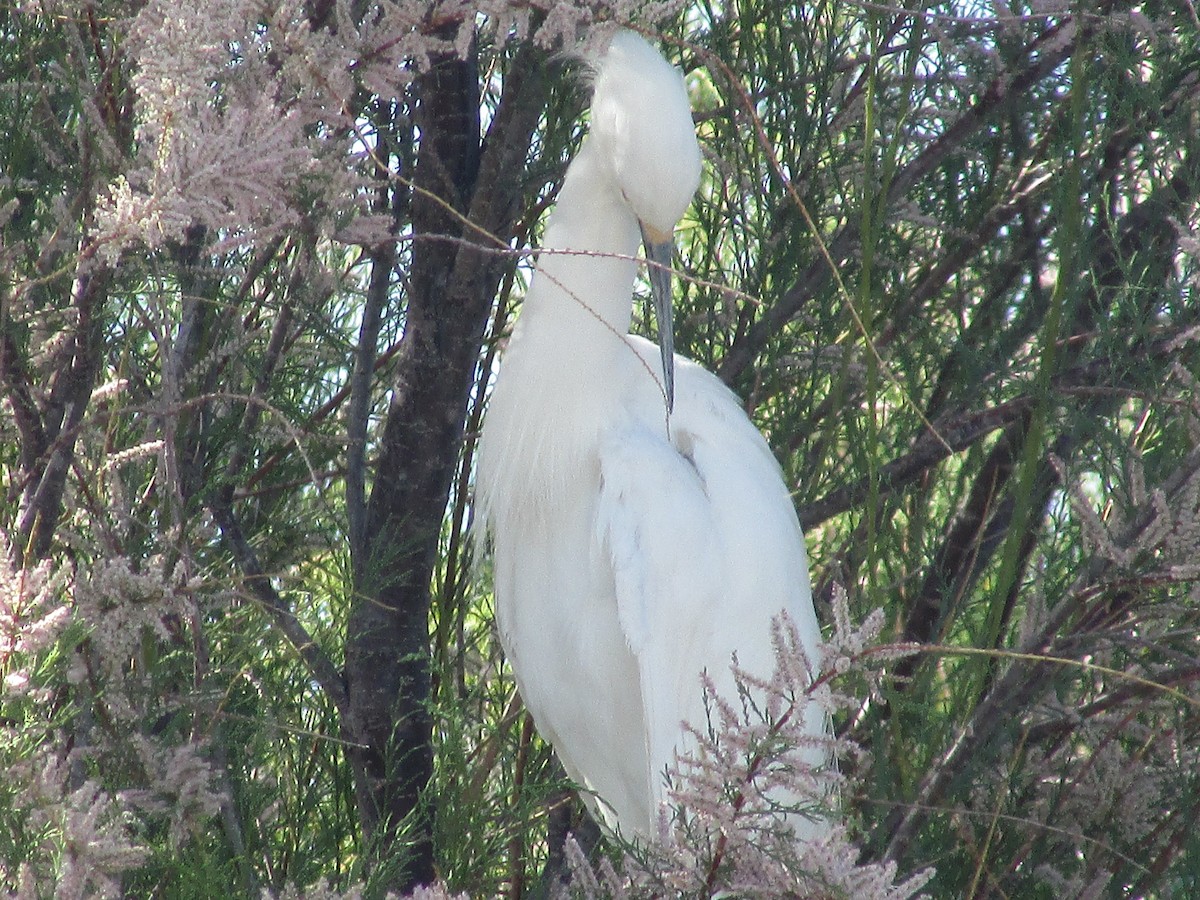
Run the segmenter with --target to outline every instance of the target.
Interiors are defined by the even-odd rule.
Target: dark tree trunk
[[[102,362],[103,346],[103,314],[112,272],[91,260],[91,248],[84,248],[71,291],[71,303],[76,315],[75,330],[49,378],[46,402],[40,406],[34,399],[33,376],[25,351],[19,348],[9,329],[9,311],[0,307],[0,373],[22,437],[20,456],[22,470],[19,482],[23,484],[17,521],[17,540],[9,550],[16,566],[47,557],[62,513],[68,474],[75,455],[76,442]]]
[[[421,797],[432,771],[429,646],[430,585],[441,524],[461,442],[467,402],[485,326],[499,279],[508,261],[501,255],[471,250],[470,243],[490,247],[511,237],[531,135],[543,103],[542,57],[528,48],[515,59],[485,145],[481,142],[478,74],[474,60],[443,56],[415,82],[420,140],[411,206],[415,242],[405,310],[403,346],[391,379],[393,393],[380,445],[361,546],[355,548],[356,601],[348,625],[346,671],[350,705],[347,732],[359,744],[351,753],[362,826],[378,863],[388,859],[389,883],[402,891],[434,879],[431,831],[432,811]],[[464,228],[464,216],[481,229]]]

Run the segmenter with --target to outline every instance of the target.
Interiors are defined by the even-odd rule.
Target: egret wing
[[[638,426],[616,431],[601,446],[601,486],[597,523],[602,531],[600,545],[610,554],[619,621],[640,670],[651,784],[657,788],[681,736],[681,719],[703,728],[705,712],[699,674],[707,672],[724,698],[734,699],[736,690],[729,666],[735,653],[740,667],[768,679],[775,663],[769,623],[785,609],[798,627],[811,661],[815,661],[819,630],[812,604],[805,547],[791,499],[771,451],[732,393],[712,375],[688,360],[678,359],[677,406],[668,439],[664,425],[654,428],[647,414]],[[818,733],[824,728],[814,707],[811,731]],[[656,348],[638,341],[638,351],[647,356]]]
[[[645,814],[651,829],[656,817],[665,772],[681,736],[684,719],[701,726],[696,714],[703,712],[700,674],[709,662],[724,557],[711,518],[712,511],[698,473],[670,443],[645,428],[633,427],[619,431],[602,445],[600,456],[601,488],[597,508],[599,543],[611,562],[619,622],[638,667],[645,729],[647,778],[652,791]]]

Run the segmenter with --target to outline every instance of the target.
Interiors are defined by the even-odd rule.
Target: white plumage
[[[683,79],[642,37],[619,31],[596,61],[590,132],[570,167],[546,227],[542,252],[491,397],[478,455],[477,501],[493,542],[497,625],[526,705],[572,776],[597,794],[605,820],[629,834],[653,835],[663,794],[663,774],[682,741],[681,721],[705,723],[700,674],[706,669],[727,696],[734,696],[729,666],[735,650],[741,667],[768,677],[774,664],[768,629],[773,615],[787,609],[814,660],[819,630],[813,609],[803,538],[776,460],[734,396],[715,376],[682,357],[675,357],[674,411],[667,416],[671,361],[660,368],[660,347],[628,333],[640,236],[654,237],[659,253],[700,183],[700,156]],[[808,732],[822,735],[825,717],[813,707]],[[660,332],[669,337],[669,318],[660,304]]]

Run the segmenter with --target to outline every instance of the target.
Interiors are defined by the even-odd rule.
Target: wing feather
[[[727,388],[707,371],[685,359],[677,359],[677,404],[669,435],[652,410],[634,410],[623,425],[610,430],[599,446],[600,489],[596,511],[597,545],[611,567],[619,627],[636,662],[645,731],[646,773],[652,788],[647,822],[653,827],[662,798],[663,774],[677,750],[687,746],[681,722],[705,727],[701,674],[706,671],[724,697],[734,699],[735,684],[729,667],[735,654],[740,667],[768,679],[775,663],[770,634],[770,620],[785,609],[799,628],[811,660],[815,661],[819,630],[812,604],[805,546],[788,490],[768,445]],[[631,338],[635,350],[652,360],[655,346]],[[823,724],[815,717],[810,727],[818,732]]]
[[[715,587],[723,581],[721,569],[724,558],[711,518],[712,510],[698,473],[667,441],[640,427],[618,431],[602,444],[600,454],[601,488],[597,510],[600,545],[605,548],[611,562],[619,622],[638,667],[645,729],[647,777],[652,788],[651,807],[645,811],[652,823],[657,814],[663,776],[681,734],[680,722],[693,716],[689,697],[701,698],[700,673],[706,664],[712,636]]]

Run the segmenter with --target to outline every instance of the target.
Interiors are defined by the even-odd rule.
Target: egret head
[[[607,49],[595,62],[590,139],[610,166],[613,179],[641,226],[647,255],[652,264],[649,275],[656,303],[668,408],[673,405],[673,343],[669,271],[674,228],[700,185],[701,159],[686,88],[681,72],[669,64],[649,43],[631,31],[618,31]]]
[[[645,230],[657,240],[667,239],[690,202],[700,182],[701,159],[683,76],[638,34],[623,30],[615,33],[606,52],[596,61],[590,135],[612,167],[613,178]]]

